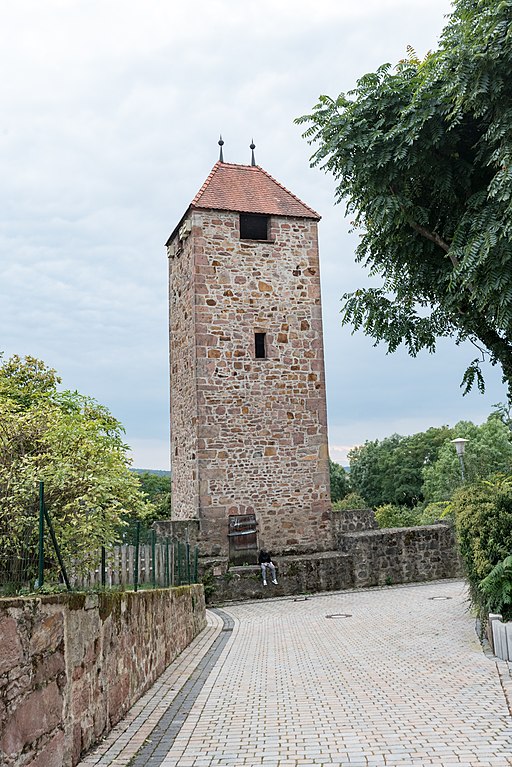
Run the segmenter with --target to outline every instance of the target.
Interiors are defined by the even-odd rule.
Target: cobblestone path
[[[80,767],[127,765],[135,767],[391,767],[425,766],[500,767],[512,764],[512,722],[507,701],[512,701],[512,681],[508,665],[482,653],[469,615],[464,587],[459,581],[445,582],[316,595],[305,600],[292,598],[232,605],[216,612],[209,611],[209,625],[93,753],[80,762]]]

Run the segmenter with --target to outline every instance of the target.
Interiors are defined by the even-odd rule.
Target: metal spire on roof
[[[218,143],[218,144],[220,148],[219,158],[219,162],[223,163],[224,162],[223,155],[223,150],[222,148],[224,144],[224,142],[222,138],[222,136],[221,134]]]
[[[254,152],[255,146],[253,138],[251,141],[250,148],[252,153],[251,160],[251,165],[254,166],[256,165]]]

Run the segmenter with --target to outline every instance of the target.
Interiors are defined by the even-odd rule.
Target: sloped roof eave
[[[187,216],[192,209],[192,205],[189,205],[185,212],[180,219],[178,223],[173,230],[165,244],[165,247],[169,247]]]

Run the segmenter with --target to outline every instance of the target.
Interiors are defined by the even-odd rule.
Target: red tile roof
[[[209,209],[286,216],[320,220],[320,215],[283,186],[259,166],[251,166],[217,162],[187,210],[171,234],[166,244],[170,244],[190,209]]]
[[[217,162],[208,177],[191,204],[191,208],[211,209],[307,218],[319,220],[320,216],[260,167]]]

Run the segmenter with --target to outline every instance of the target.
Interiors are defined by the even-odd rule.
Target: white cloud
[[[353,262],[354,242],[340,208],[333,208],[334,180],[307,165],[311,151],[292,119],[310,110],[320,93],[336,94],[353,86],[356,78],[385,61],[397,62],[410,42],[421,54],[434,45],[450,7],[449,0],[319,0],[313,5],[302,0],[200,0],[192,4],[136,0],[26,0],[3,7],[0,43],[1,82],[0,155],[3,170],[0,191],[0,350],[41,357],[61,372],[66,387],[77,388],[107,404],[127,427],[127,440],[137,446],[137,463],[167,463],[168,404],[166,255],[163,244],[216,161],[218,132],[223,132],[227,161],[249,162],[249,142],[254,135],[257,161],[324,216],[320,226],[330,437],[336,445],[350,445],[397,430],[446,419],[445,412],[477,418],[500,397],[495,375],[488,399],[462,401],[458,388],[465,352],[411,361],[403,355],[387,358],[361,335],[353,337],[339,325],[339,297],[367,278]]]
[[[346,466],[349,464],[348,455],[349,451],[355,446],[353,445],[337,445],[329,444],[329,452],[331,460],[341,465]]]
[[[130,450],[128,454],[132,461],[133,468],[164,470],[170,471],[170,459],[169,444],[168,440],[144,439],[139,439],[130,440]]]

